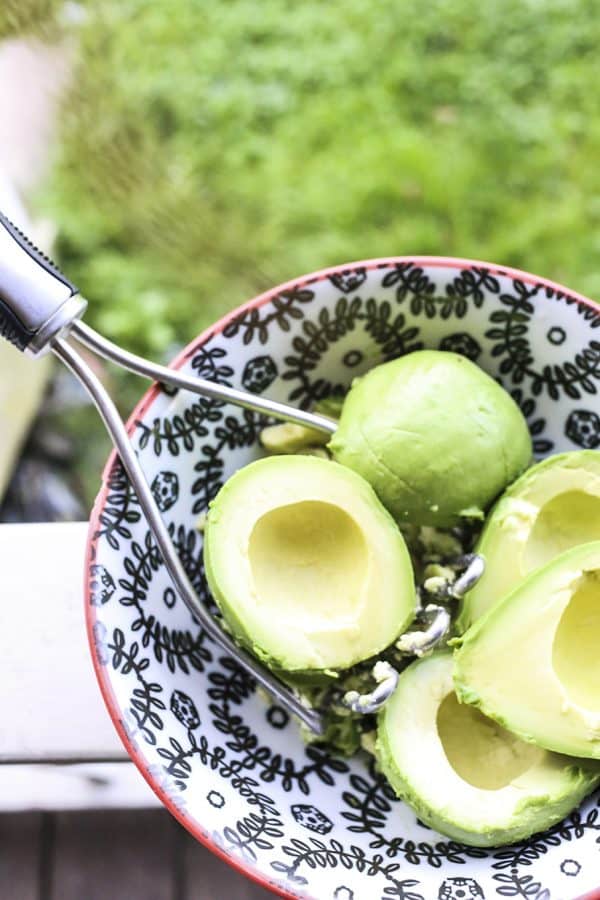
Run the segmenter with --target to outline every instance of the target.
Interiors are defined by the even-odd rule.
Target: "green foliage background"
[[[74,61],[72,87],[65,99],[55,165],[36,205],[57,221],[59,261],[91,302],[86,320],[123,345],[158,358],[167,356],[226,311],[270,286],[326,265],[377,256],[414,253],[468,256],[525,268],[600,298],[600,5],[594,0],[438,0],[417,4],[403,0],[149,0],[5,0],[0,3],[0,37],[31,33],[64,42]],[[55,427],[73,436],[78,449],[72,477],[89,504],[109,445],[92,410],[62,411]],[[121,375],[110,387],[125,413],[141,392],[140,381]]]
[[[600,53],[600,8],[590,0],[539,0],[473,3],[463,0],[436,0],[422,5],[399,0],[233,0],[216,3],[187,0],[103,0],[85,5],[85,22],[68,27],[79,41],[75,86],[65,105],[63,136],[53,177],[42,203],[59,223],[61,262],[93,302],[88,318],[107,335],[145,353],[161,354],[173,343],[186,342],[221,313],[271,285],[328,264],[390,254],[455,254],[523,267],[594,296],[600,296]]]
[[[19,37],[25,34],[41,35],[49,39],[56,38],[59,33],[56,26],[61,6],[60,0],[3,0],[0,4],[0,39],[5,38]]]

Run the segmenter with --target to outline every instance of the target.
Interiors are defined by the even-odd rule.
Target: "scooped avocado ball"
[[[354,383],[344,403],[338,428],[328,446],[335,460],[362,475],[373,487],[382,502],[398,521],[449,528],[465,517],[481,518],[496,496],[529,465],[532,452],[531,440],[525,419],[511,396],[478,366],[462,356],[448,352],[426,350],[415,352],[376,367]]]

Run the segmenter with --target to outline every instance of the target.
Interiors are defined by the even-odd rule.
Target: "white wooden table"
[[[0,899],[5,900],[104,900],[107,896],[114,900],[265,900],[274,895],[236,873],[187,834],[164,809],[127,756],[111,722],[98,688],[88,648],[84,617],[83,572],[87,523],[0,525],[0,814]]]
[[[0,810],[97,808],[109,806],[134,807],[159,805],[157,800],[128,758],[111,722],[96,682],[87,643],[83,602],[83,564],[87,523],[56,523],[50,524],[0,525],[0,731]]]

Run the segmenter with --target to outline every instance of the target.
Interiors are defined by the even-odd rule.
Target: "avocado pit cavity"
[[[539,762],[544,752],[538,748],[521,740],[502,726],[485,716],[475,707],[460,703],[452,691],[442,702],[437,713],[437,731],[448,761],[458,776],[474,787],[484,790],[496,791],[509,785]]]
[[[459,700],[472,704],[523,739],[549,750],[574,756],[600,759],[600,574],[600,540],[567,550],[547,565],[534,571],[514,590],[471,626],[463,637],[454,658],[454,683]]]
[[[600,539],[600,496],[589,494],[581,490],[570,490],[556,495],[539,509],[525,547],[524,556],[525,571],[530,571],[547,563],[565,551],[584,543]]]
[[[256,521],[250,537],[249,558],[257,603],[292,621],[300,614],[306,622],[309,618],[319,622],[355,621],[364,600],[363,588],[368,567],[368,545],[361,528],[344,510],[332,504],[319,501],[304,501],[277,507],[267,512]]]
[[[583,573],[576,583],[571,597],[562,615],[555,633],[552,651],[552,662],[554,670],[571,702],[592,712],[599,713],[600,707],[600,570]]]
[[[506,730],[512,727],[510,714],[500,722],[493,721],[472,705],[460,703],[453,686],[454,664],[452,652],[442,651],[412,663],[400,673],[397,689],[378,717],[377,755],[381,769],[399,796],[412,804],[421,821],[456,840],[475,846],[498,846],[515,841],[549,827],[570,811],[600,780],[599,766],[549,752]],[[488,654],[482,678],[495,681]]]
[[[224,485],[210,507],[205,527],[204,557],[207,579],[212,593],[230,629],[238,641],[277,670],[304,677],[330,678],[333,670],[345,670],[389,647],[413,620],[417,604],[411,560],[402,533],[369,484],[361,476],[337,463],[317,457],[291,454],[263,458],[237,471]]]
[[[508,488],[490,513],[475,550],[486,560],[484,576],[464,597],[456,625],[461,633],[506,597],[528,576],[578,546],[600,540],[600,452],[591,450],[569,452],[549,457],[531,468]]]

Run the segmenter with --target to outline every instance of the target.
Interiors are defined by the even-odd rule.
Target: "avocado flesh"
[[[328,440],[328,435],[324,432],[301,425],[292,423],[283,423],[265,427],[261,432],[260,437],[261,444],[269,453],[280,454],[296,454],[304,450],[325,445]]]
[[[584,450],[565,453],[550,457],[530,469],[508,488],[489,515],[476,549],[485,559],[486,567],[482,578],[463,600],[457,622],[457,629],[462,632],[511,591],[530,573],[572,547],[600,539],[600,451]]]
[[[513,399],[494,380],[468,359],[454,353],[427,350],[415,352],[376,367],[354,383],[343,405],[339,425],[328,446],[336,460],[359,473],[370,482],[383,503],[399,522],[448,527],[465,518],[483,518],[484,512],[503,489],[530,464],[532,450],[530,437],[525,419]]]
[[[204,557],[208,584],[235,638],[274,669],[303,673],[345,669],[380,652],[400,635],[415,616],[416,600],[411,561],[400,530],[361,476],[332,462],[313,457],[289,455],[265,458],[242,468],[227,481],[211,504],[205,527]]]
[[[455,656],[455,683],[457,694],[463,702],[470,703],[524,739],[551,750],[580,757],[600,758],[600,569],[600,540],[571,549],[531,575],[473,625],[460,640],[461,645]]]
[[[421,820],[443,834],[470,846],[493,847],[523,839],[560,821],[600,782],[600,767],[595,763],[577,760],[544,750],[524,742],[471,706],[459,705],[453,688],[451,652],[442,652],[413,663],[401,674],[397,690],[379,716],[377,754],[381,768],[397,794],[413,808]]]

